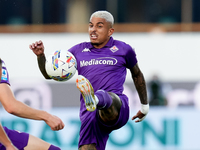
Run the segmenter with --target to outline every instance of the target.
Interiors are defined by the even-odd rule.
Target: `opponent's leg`
[[[61,149],[44,141],[41,139],[31,135],[29,135],[29,138],[27,146],[23,149],[26,150],[37,150],[35,149],[40,150],[61,150]]]

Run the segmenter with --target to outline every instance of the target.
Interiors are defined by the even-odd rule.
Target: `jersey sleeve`
[[[135,51],[130,45],[129,48],[127,50],[125,58],[126,60],[126,67],[130,69],[130,68],[134,67],[137,63],[138,62],[137,59]]]
[[[0,83],[6,83],[10,85],[9,79],[9,75],[5,64],[3,60],[2,63],[2,75]]]
[[[74,55],[76,54],[77,45],[74,46],[67,50],[70,52]]]
[[[77,53],[80,52],[81,49],[84,49],[86,43],[80,43],[74,46],[67,50],[70,52],[71,52],[75,57]]]

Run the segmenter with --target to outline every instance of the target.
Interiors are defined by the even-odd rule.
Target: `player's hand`
[[[53,131],[57,131],[63,129],[65,125],[64,124],[60,118],[56,116],[52,115],[50,115],[50,117],[46,120],[45,121],[51,128]]]
[[[36,41],[36,42],[29,45],[29,48],[33,51],[35,55],[39,56],[44,55],[44,46],[42,41],[40,40],[38,41]]]
[[[137,118],[140,118],[134,122],[140,122],[145,119],[145,118],[149,111],[149,104],[141,104],[141,110],[138,111],[136,115],[132,117],[132,121],[133,120]]]
[[[141,122],[143,119],[144,121],[144,119],[146,116],[146,114],[144,114],[139,110],[136,115],[132,117],[132,121],[133,120],[137,118],[140,118],[135,121],[136,122]]]

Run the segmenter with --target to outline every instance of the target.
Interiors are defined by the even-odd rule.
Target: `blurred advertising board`
[[[200,129],[199,131],[200,122],[199,117],[200,111],[196,109],[190,108],[183,108],[171,109],[164,107],[152,107],[146,119],[142,122],[136,123],[130,119],[126,125],[122,128],[120,130],[114,131],[110,135],[106,150],[130,150],[134,149],[141,150],[158,150],[162,149],[191,150],[196,150],[200,148],[200,142],[199,144],[200,134]],[[1,123],[11,129],[15,129],[21,131],[27,132],[40,138],[50,143],[54,144],[58,146],[63,150],[73,150],[77,149],[77,145],[78,141],[80,124],[79,117],[79,108],[71,108],[67,107],[65,108],[53,108],[49,112],[60,117],[65,124],[65,128],[60,131],[53,131],[42,121],[37,121],[25,119],[21,119],[12,115],[8,114],[5,110],[1,109],[0,112]],[[130,118],[137,112],[132,111]]]

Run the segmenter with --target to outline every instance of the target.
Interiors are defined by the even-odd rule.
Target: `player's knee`
[[[111,97],[113,101],[111,106],[114,106],[117,111],[119,112],[122,104],[121,99],[119,98],[120,97],[115,94],[116,93],[111,92],[108,92],[108,93]]]

